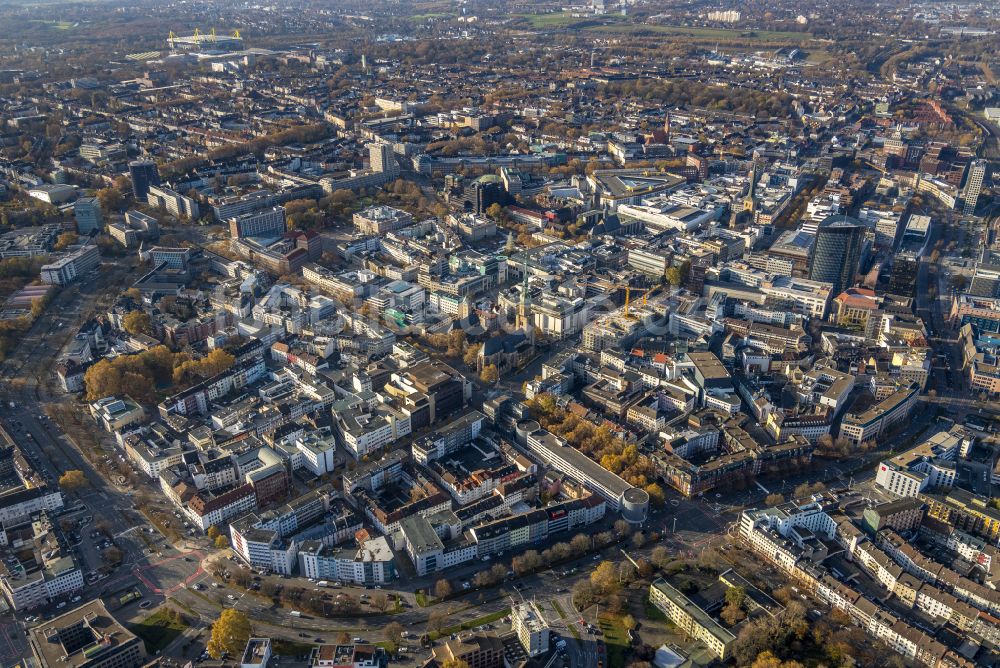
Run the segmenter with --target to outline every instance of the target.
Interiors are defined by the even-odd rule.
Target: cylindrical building
[[[623,519],[632,524],[641,524],[646,520],[648,513],[650,498],[648,493],[644,490],[637,487],[632,487],[624,492],[621,506]]]
[[[537,421],[528,419],[530,420],[523,420],[517,423],[515,431],[517,442],[524,447],[527,443],[527,435],[540,429],[540,425]]]
[[[859,266],[866,229],[863,223],[857,219],[846,215],[834,215],[826,218],[818,227],[810,265],[810,280],[832,283],[831,298],[835,297],[852,285]]]

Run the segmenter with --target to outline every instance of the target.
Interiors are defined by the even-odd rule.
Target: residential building
[[[40,274],[41,282],[49,284],[63,286],[70,284],[88,272],[97,267],[100,262],[100,252],[97,246],[86,243],[54,261],[41,267]]]
[[[704,643],[722,661],[727,660],[731,655],[736,639],[734,635],[677,589],[661,578],[650,584],[649,595],[650,601],[687,635]]]
[[[511,622],[512,630],[517,636],[528,655],[534,657],[548,652],[550,644],[550,631],[548,623],[544,616],[533,601],[524,601],[513,606],[511,610]]]
[[[146,197],[148,204],[157,208],[163,209],[175,217],[196,220],[200,214],[200,209],[197,202],[168,188],[156,185],[149,185]]]

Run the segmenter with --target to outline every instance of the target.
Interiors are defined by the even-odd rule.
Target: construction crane
[[[211,40],[213,43],[216,42],[216,29],[213,27],[210,32]]]
[[[631,294],[634,290],[642,293],[642,303],[644,307],[647,302],[647,297],[650,290],[649,288],[638,288],[627,285],[616,286],[625,289],[626,297],[624,307],[624,316],[627,320],[631,318],[630,312]]]

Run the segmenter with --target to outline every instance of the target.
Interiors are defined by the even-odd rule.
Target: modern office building
[[[82,235],[86,235],[95,229],[100,231],[103,225],[103,217],[99,201],[96,198],[90,197],[78,199],[74,204],[74,214],[76,221],[77,232]]]
[[[909,252],[900,252],[894,256],[890,273],[889,286],[889,292],[896,295],[909,296],[914,293],[919,265],[919,259],[915,253]]]
[[[810,265],[810,279],[834,284],[830,294],[837,295],[852,284],[859,265],[864,240],[865,228],[860,221],[852,217],[838,214],[825,218],[818,228]]]
[[[279,205],[265,210],[243,214],[229,219],[230,237],[240,239],[248,237],[277,237],[282,235],[286,230],[285,208]]]
[[[879,438],[895,425],[909,417],[916,403],[921,387],[914,382],[898,389],[888,397],[874,406],[860,413],[848,413],[841,423],[840,436],[844,438],[853,446],[857,446],[867,441]]]
[[[142,260],[151,262],[155,267],[162,262],[166,262],[166,268],[183,270],[187,268],[192,254],[190,248],[184,247],[174,247],[154,246],[143,251],[140,255]]]
[[[153,240],[159,237],[158,222],[155,218],[137,210],[126,211],[124,221],[108,223],[108,233],[126,248],[135,248],[144,240]]]
[[[132,184],[134,198],[138,201],[146,201],[150,186],[156,186],[160,184],[160,179],[157,167],[155,163],[151,161],[136,160],[129,163],[129,171]]]
[[[413,218],[411,214],[401,210],[386,206],[374,206],[353,214],[353,224],[361,234],[383,235],[389,232],[404,228],[413,224]]]
[[[35,665],[41,668],[137,668],[145,663],[146,655],[142,641],[114,619],[99,598],[91,602],[69,611],[49,621],[44,621],[30,630],[28,636]]]
[[[977,204],[978,198],[982,189],[983,181],[986,173],[987,161],[983,159],[979,159],[971,162],[968,168],[963,194],[963,214],[968,215],[973,215]]]

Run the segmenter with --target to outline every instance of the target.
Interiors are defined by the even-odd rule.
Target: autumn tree
[[[375,609],[381,612],[385,612],[389,608],[390,600],[389,596],[384,592],[378,592],[371,600],[371,606]]]
[[[383,629],[384,636],[387,646],[386,648],[390,654],[395,654],[403,638],[404,628],[399,622],[389,622]]]
[[[124,556],[122,550],[115,546],[110,546],[102,552],[102,560],[106,563],[113,566],[121,563]]]
[[[451,584],[447,579],[441,578],[435,584],[435,596],[440,599],[446,598],[453,593],[453,589]]]
[[[447,335],[447,346],[446,355],[450,357],[459,357],[463,355],[467,344],[467,336],[464,330],[459,329],[455,329]]]
[[[736,624],[743,620],[746,616],[743,611],[743,604],[746,598],[746,592],[744,588],[740,587],[732,587],[727,590],[725,595],[726,603],[721,613],[722,619],[731,626]]]
[[[66,490],[75,490],[80,488],[88,482],[82,471],[78,470],[67,470],[59,477],[59,485]]]
[[[499,371],[495,364],[490,364],[485,366],[480,374],[481,381],[488,384],[496,383],[499,379]]]
[[[99,202],[102,211],[109,212],[123,212],[125,204],[125,198],[121,191],[114,187],[109,187],[97,191],[96,196]]]
[[[577,609],[583,609],[593,605],[597,598],[597,595],[594,587],[589,580],[584,579],[576,582],[572,589],[573,602]]]
[[[570,542],[570,548],[575,555],[580,555],[586,553],[591,547],[592,541],[590,537],[584,534],[578,534],[572,538]]]
[[[470,668],[469,664],[465,661],[461,659],[457,658],[450,658],[445,661],[441,664],[442,668]]]
[[[665,493],[663,489],[659,484],[652,482],[645,486],[644,489],[649,495],[651,504],[655,507],[661,507],[665,505],[666,501]]]
[[[778,505],[784,502],[784,498],[782,494],[778,493],[771,493],[766,496],[764,500],[765,505],[769,506],[773,506]]]
[[[600,596],[613,594],[617,593],[620,588],[620,584],[618,578],[618,573],[613,562],[609,561],[602,561],[594,570],[590,576],[590,582],[593,587],[596,594]]]
[[[229,547],[229,541],[227,537],[223,535],[220,535],[215,538],[214,543],[215,547],[219,549],[223,549]]]
[[[150,316],[143,311],[136,310],[128,312],[122,319],[122,326],[125,331],[134,335],[150,335],[152,332],[152,324]]]
[[[815,483],[803,483],[794,488],[793,494],[793,498],[798,499],[806,497],[820,492],[825,489],[825,485],[821,482],[817,482]]]
[[[468,347],[463,355],[463,360],[468,366],[473,367],[477,365],[478,355],[481,348],[481,344],[473,344],[468,346]]]
[[[78,235],[73,232],[64,232],[58,236],[53,246],[53,250],[60,251],[66,248],[77,241]]]
[[[447,624],[448,615],[446,611],[440,610],[436,610],[431,612],[427,620],[427,630],[434,632],[440,632]]]
[[[680,268],[672,266],[666,269],[665,276],[667,281],[670,285],[675,286],[679,286],[681,282],[681,277]]]
[[[251,628],[250,621],[244,613],[232,608],[226,608],[221,612],[219,617],[212,626],[211,636],[206,648],[212,658],[217,660],[221,658],[224,652],[234,656],[241,654],[251,636]]]
[[[534,550],[527,550],[524,553],[513,558],[511,564],[512,570],[519,575],[524,575],[532,572],[538,569],[542,564],[542,559],[538,552]]]
[[[95,401],[99,399],[117,394],[120,389],[121,379],[121,374],[108,359],[102,359],[89,368],[84,375],[84,381],[86,389],[86,397],[88,401]]]
[[[804,668],[803,664],[795,660],[783,661],[768,650],[759,654],[750,668]]]
[[[208,528],[207,532],[207,536],[213,541],[221,535],[221,530],[215,525],[213,525]]]

